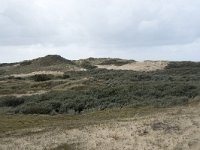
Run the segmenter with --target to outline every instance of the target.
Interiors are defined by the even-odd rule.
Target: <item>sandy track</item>
[[[64,73],[65,72],[55,71],[36,71],[38,72],[34,72],[25,74],[13,74],[9,76],[20,77],[29,77],[35,75],[49,74],[50,75],[61,75],[61,77]]]
[[[186,150],[192,149],[193,150],[199,150],[200,146],[200,109],[199,111],[200,104],[194,106],[180,107],[168,109],[164,112],[158,112],[155,114],[140,117],[136,116],[132,118],[110,121],[109,123],[90,126],[85,127],[80,129],[75,129],[67,130],[60,128],[58,128],[52,131],[30,135],[26,135],[18,137],[5,137],[0,139],[0,149],[11,150],[19,149],[21,150],[30,149],[39,150],[52,148],[65,143],[78,145],[76,149],[95,150],[152,150],[158,150],[162,149],[169,150],[177,149]]]
[[[170,62],[164,61],[145,61],[143,62],[135,62],[127,64],[121,66],[109,65],[97,65],[98,68],[104,68],[110,70],[126,70],[141,71],[148,71],[146,72],[150,71],[161,70],[165,68],[169,63]]]

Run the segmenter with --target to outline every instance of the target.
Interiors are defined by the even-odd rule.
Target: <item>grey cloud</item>
[[[128,49],[133,52],[140,48],[141,54],[143,53],[147,54],[151,51],[158,52],[154,49],[165,47],[178,49],[186,51],[182,45],[190,45],[200,38],[200,19],[199,15],[200,1],[196,0],[191,1],[185,0],[175,0],[171,1],[165,0],[122,0],[69,0],[0,0],[0,52],[6,47],[19,48],[24,47],[35,48],[39,45],[46,50],[45,54],[51,52],[47,50],[50,46],[56,49],[60,48],[64,48],[64,51],[69,51],[69,48],[74,48],[89,54],[99,55],[109,53],[111,49],[114,55],[122,53]],[[77,45],[74,47],[71,45]]]

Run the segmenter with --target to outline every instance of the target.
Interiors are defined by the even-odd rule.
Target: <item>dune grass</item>
[[[117,120],[125,118],[131,118],[135,116],[140,116],[152,114],[159,111],[166,111],[160,108],[144,107],[140,107],[142,108],[125,108],[119,109],[121,108],[107,109],[108,110],[90,112],[74,115],[69,115],[65,114],[59,115],[26,115],[20,114],[10,115],[0,114],[0,135],[2,136],[8,133],[9,134],[15,131],[20,129],[37,128],[37,127],[42,128],[52,128],[61,127],[67,129],[77,128],[81,128],[85,126],[97,124],[102,124],[112,120]]]

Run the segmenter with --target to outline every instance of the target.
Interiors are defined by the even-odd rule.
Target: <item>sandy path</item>
[[[79,149],[92,150],[149,150],[158,150],[162,149],[167,150],[177,150],[175,149],[188,150],[190,149],[195,150],[199,150],[200,146],[200,104],[194,106],[180,107],[168,109],[164,112],[159,112],[155,114],[141,117],[136,116],[132,118],[110,121],[110,123],[90,126],[85,127],[81,129],[77,129],[67,130],[58,128],[53,131],[18,137],[6,137],[0,139],[0,149],[11,150],[19,149],[22,150],[28,149],[41,150],[45,148],[49,149],[57,146],[64,143],[73,144],[79,143]]]
[[[121,65],[123,66],[107,65],[97,65],[98,68],[104,68],[110,70],[126,70],[141,71],[150,71],[161,70],[165,68],[168,64],[170,62],[164,61],[146,61],[142,62],[134,62],[129,64]]]
[[[34,72],[25,74],[12,74],[9,76],[20,77],[29,77],[35,75],[47,74],[50,75],[61,75],[61,77],[64,73],[65,72],[55,71],[36,71],[38,72]]]

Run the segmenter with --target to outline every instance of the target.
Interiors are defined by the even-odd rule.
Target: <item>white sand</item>
[[[145,61],[143,62],[135,62],[127,64],[121,66],[109,65],[97,65],[98,68],[104,68],[110,70],[126,70],[141,71],[150,71],[161,70],[165,68],[169,63],[170,62],[164,61]]]
[[[64,73],[65,72],[55,71],[36,71],[38,72],[33,72],[25,74],[13,74],[9,76],[20,77],[29,77],[35,75],[47,74],[50,75],[63,75]]]

